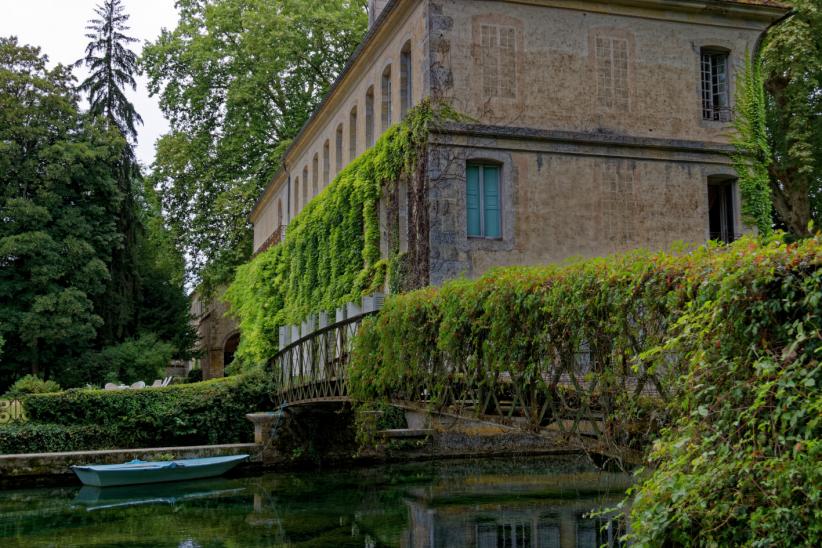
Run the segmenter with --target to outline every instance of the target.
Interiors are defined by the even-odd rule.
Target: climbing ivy
[[[259,363],[271,357],[277,350],[277,328],[282,325],[298,323],[311,313],[330,310],[366,294],[383,289],[387,276],[397,279],[402,261],[381,257],[378,203],[384,190],[390,190],[402,177],[413,178],[418,161],[426,147],[430,126],[440,120],[458,116],[446,106],[425,101],[411,110],[403,121],[387,130],[373,146],[349,165],[290,222],[283,242],[258,255],[248,263],[238,268],[235,279],[225,294],[232,314],[238,318],[243,335],[236,357],[245,365]]]
[[[637,546],[819,546],[822,541],[822,391],[822,235],[789,245],[777,237],[756,240],[746,237],[727,247],[711,244],[682,254],[637,252],[560,267],[500,268],[476,280],[461,280],[388,298],[379,316],[365,320],[357,333],[348,389],[355,399],[368,403],[426,396],[431,406],[455,405],[462,385],[471,381],[479,391],[512,386],[511,393],[524,394],[535,389],[548,396],[557,372],[573,368],[575,356],[583,344],[590,356],[588,379],[600,394],[617,394],[603,419],[614,442],[648,450],[649,466],[622,507],[630,514],[630,543]],[[651,373],[661,397],[644,399],[630,389],[627,379],[644,373]],[[629,430],[638,423],[646,427],[642,433]]]
[[[745,222],[756,227],[760,234],[769,235],[772,231],[772,206],[770,180],[768,168],[771,162],[771,155],[766,126],[766,108],[764,88],[761,72],[761,64],[759,60],[753,61],[746,54],[746,65],[737,87],[737,93],[734,123],[737,132],[733,140],[736,151],[732,158],[737,173],[742,200],[742,212]]]

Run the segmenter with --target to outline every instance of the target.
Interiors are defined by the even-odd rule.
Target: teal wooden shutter
[[[467,208],[468,236],[482,236],[480,212],[479,166],[467,166]]]
[[[483,176],[483,198],[485,229],[485,236],[489,238],[498,238],[501,236],[500,217],[500,202],[499,171],[498,167],[485,166]]]

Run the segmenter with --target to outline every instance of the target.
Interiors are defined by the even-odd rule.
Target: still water
[[[70,487],[0,491],[0,546],[129,546],[224,547],[277,546],[310,547],[470,547],[493,548],[596,547],[616,534],[602,518],[590,519],[584,515],[592,509],[608,507],[619,501],[630,480],[627,475],[597,471],[584,457],[564,457],[425,462],[339,471],[270,474],[171,484],[109,488]]]

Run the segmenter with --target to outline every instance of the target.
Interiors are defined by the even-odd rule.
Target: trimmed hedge
[[[56,452],[101,449],[114,448],[118,446],[111,430],[91,425],[69,426],[53,424],[43,424],[29,423],[17,423],[0,427],[0,454]]]
[[[253,426],[245,417],[246,413],[272,408],[271,383],[261,373],[153,389],[113,391],[91,390],[71,390],[59,393],[31,395],[23,399],[29,423],[0,428],[0,453],[12,453],[195,445],[249,442],[252,438]]]

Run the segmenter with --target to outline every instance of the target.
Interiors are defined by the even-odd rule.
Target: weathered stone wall
[[[221,288],[215,297],[207,301],[202,300],[197,294],[193,295],[191,309],[192,321],[198,334],[197,349],[202,353],[200,360],[204,380],[223,377],[225,369],[224,354],[226,344],[231,337],[239,332],[239,327],[234,319],[226,315],[228,304],[219,297],[225,289]]]
[[[433,84],[441,83],[434,93],[449,98],[456,109],[486,124],[664,138],[728,142],[728,122],[703,121],[702,110],[700,49],[709,45],[730,51],[730,97],[734,98],[735,82],[761,33],[780,12],[734,13],[715,2],[711,10],[675,11],[667,2],[635,2],[633,7],[621,2],[457,0],[432,0],[431,12]],[[678,9],[687,8],[680,1]]]
[[[701,243],[708,239],[708,175],[734,175],[722,147],[705,148],[696,143],[607,137],[602,138],[554,132],[524,132],[491,127],[455,126],[447,133],[436,134],[430,153],[429,172],[431,283],[437,284],[459,275],[478,276],[492,266],[545,264],[575,257],[595,257],[636,248],[663,249],[678,241]],[[489,161],[501,164],[502,239],[468,238],[466,214],[466,163],[472,161]],[[742,224],[737,208],[737,227]]]

